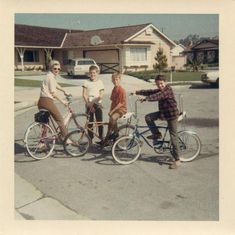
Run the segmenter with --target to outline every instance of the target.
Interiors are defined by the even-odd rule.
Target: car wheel
[[[216,87],[220,88],[219,87],[219,78],[217,78],[216,83]]]

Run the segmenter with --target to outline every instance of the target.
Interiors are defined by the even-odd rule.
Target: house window
[[[39,51],[35,50],[26,50],[24,53],[24,62],[39,62]],[[18,61],[20,61],[20,57],[18,55]]]
[[[140,62],[144,62],[142,61],[146,62],[147,60],[147,48],[130,48],[130,52],[131,60],[133,61]]]

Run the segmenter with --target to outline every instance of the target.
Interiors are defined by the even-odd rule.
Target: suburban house
[[[150,23],[146,24],[128,26],[84,31],[78,30],[59,29],[33,26],[23,25],[15,25],[15,70],[32,70],[45,69],[48,60],[54,58],[60,61],[63,70],[70,59],[77,58],[91,58],[95,60],[100,67],[102,73],[109,73],[115,71],[123,72],[127,71],[152,70],[153,66],[156,62],[154,58],[159,48],[163,48],[164,54],[166,55],[169,69],[173,66],[180,68],[184,65],[186,56],[178,54],[173,56],[172,51],[177,45],[169,38]]]
[[[201,64],[216,65],[218,66],[219,64],[219,40],[217,39],[207,39],[203,40],[194,45],[192,45],[185,49],[184,54],[187,55],[187,60],[193,61],[195,60]]]
[[[184,70],[185,68],[185,66],[184,66],[187,62],[187,57],[183,54],[185,50],[186,49],[184,45],[180,44],[178,45],[177,45],[171,50],[172,60],[172,69],[177,70]]]

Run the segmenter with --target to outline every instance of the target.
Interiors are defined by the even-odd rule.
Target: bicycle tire
[[[66,137],[63,144],[65,152],[71,156],[75,157],[79,157],[84,155],[88,150],[90,146],[91,142],[91,141],[84,129],[78,129],[69,133]],[[70,141],[72,141],[72,144],[67,144],[68,139]]]
[[[54,149],[55,145],[55,134],[52,128],[47,124],[34,122],[28,127],[26,131],[24,140],[26,149],[29,155],[33,158],[37,160],[40,160],[45,159],[51,155]]]
[[[72,115],[74,115],[74,117],[80,126],[80,127],[84,127],[85,123],[87,119],[87,115],[82,113],[77,113]],[[66,126],[69,133],[79,128],[74,121],[72,116],[71,116]]]
[[[178,133],[179,145],[179,150],[180,160],[183,162],[188,162],[192,161],[200,154],[201,148],[201,143],[200,139],[196,133],[194,132],[187,131],[183,131]]]
[[[141,148],[140,144],[137,138],[133,136],[124,136],[122,137],[121,137],[113,144],[112,149],[112,156],[114,160],[118,163],[123,165],[127,165],[132,163],[136,161],[140,155],[141,149]]]

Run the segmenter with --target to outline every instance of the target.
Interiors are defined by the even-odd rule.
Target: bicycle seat
[[[38,110],[40,111],[49,112],[49,110],[41,108],[41,109]]]
[[[134,116],[134,112],[127,112],[127,113],[123,115],[120,119],[120,120],[124,120],[129,119],[133,116]]]
[[[186,111],[184,111],[180,113],[178,118],[178,122],[182,121],[186,115]]]

